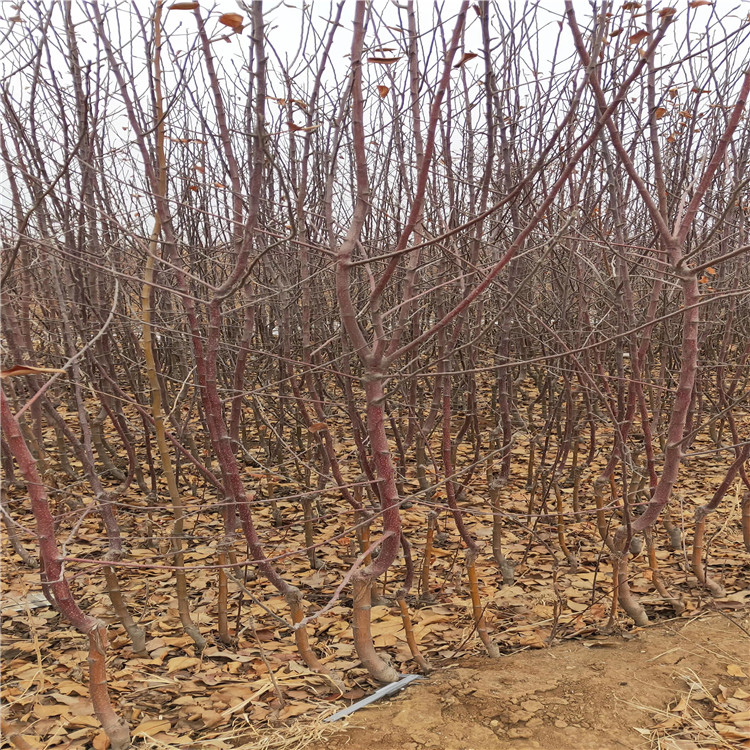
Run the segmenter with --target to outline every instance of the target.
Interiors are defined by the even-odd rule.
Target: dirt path
[[[424,682],[409,686],[400,696],[352,715],[347,726],[322,744],[314,745],[315,750],[526,750],[608,750],[659,747],[671,750],[691,750],[701,747],[750,748],[750,723],[742,712],[750,696],[750,614],[747,610],[668,622],[631,634],[567,642],[548,649],[518,653],[492,661],[474,658],[439,671]],[[649,731],[662,721],[661,744],[652,744]]]

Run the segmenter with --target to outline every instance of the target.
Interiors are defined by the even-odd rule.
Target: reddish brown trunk
[[[44,485],[38,473],[35,461],[24,440],[17,420],[11,411],[4,390],[0,389],[0,413],[2,430],[26,482],[37,529],[37,536],[43,572],[43,580],[54,599],[55,605],[67,620],[82,633],[88,635],[90,644],[89,657],[89,689],[95,713],[110,741],[113,750],[125,750],[130,744],[130,735],[128,725],[117,716],[111,703],[106,681],[105,650],[107,642],[106,627],[102,622],[84,613],[72,596],[63,567],[55,535],[54,524]]]

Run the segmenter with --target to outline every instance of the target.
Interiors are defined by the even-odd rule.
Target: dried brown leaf
[[[0,370],[0,377],[4,378],[22,375],[26,375],[42,373],[65,373],[65,369],[41,367],[37,367],[29,365],[14,365],[11,367],[6,369]]]
[[[477,53],[467,52],[469,53],[464,53],[462,57],[457,64],[454,65],[454,68],[458,68],[462,67],[469,61],[479,56]]]
[[[629,37],[629,44],[636,44],[649,36],[649,32],[645,30],[640,30],[634,34]]]
[[[377,64],[390,65],[400,60],[402,57],[380,57],[374,56],[367,58],[367,62]]]
[[[237,13],[224,13],[218,18],[218,22],[237,31],[242,29],[243,23],[243,16]]]

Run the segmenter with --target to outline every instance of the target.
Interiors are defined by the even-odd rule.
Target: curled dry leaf
[[[463,66],[467,62],[479,56],[475,53],[469,52],[464,54],[458,63],[454,65],[454,68],[459,68]]]
[[[636,44],[649,36],[649,32],[645,30],[640,30],[634,34],[629,37],[629,44]]]
[[[243,18],[240,14],[234,13],[225,13],[219,17],[218,22],[235,30],[241,30],[243,25]]]
[[[667,113],[667,109],[663,107],[658,107],[655,111],[655,116],[657,120],[659,120],[663,118]]]
[[[5,378],[16,376],[43,373],[66,373],[64,369],[55,368],[39,367],[28,365],[14,365],[14,366],[0,371],[0,377]]]
[[[320,127],[320,123],[314,125],[306,126],[300,126],[291,121],[290,120],[287,124],[291,132],[300,132],[298,131],[307,132],[312,132]]]
[[[199,7],[199,2],[176,2],[169,6],[168,10],[193,10]]]
[[[703,6],[711,6],[713,3],[708,0],[693,0],[689,3],[689,7],[693,8],[697,8]]]
[[[633,11],[638,9],[642,7],[642,3],[638,2],[625,2],[623,5],[623,10],[628,10]]]
[[[378,85],[377,88],[379,94],[381,98],[385,98],[389,92],[389,87],[384,85]]]
[[[319,422],[311,424],[308,429],[312,433],[319,432],[324,430],[328,430],[328,425],[324,422]]]
[[[176,138],[168,137],[168,141],[169,140],[176,143],[187,144],[191,143],[206,144],[207,142],[206,140],[194,138]]]
[[[658,18],[665,18],[673,16],[677,11],[677,9],[673,7],[665,7],[660,10],[658,14]]]
[[[378,57],[375,56],[367,58],[367,62],[370,63],[389,65],[394,63],[401,59],[401,57]]]

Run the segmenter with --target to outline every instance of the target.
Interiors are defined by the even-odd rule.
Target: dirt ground
[[[750,611],[744,610],[670,621],[632,633],[565,642],[544,650],[530,650],[492,660],[473,658],[438,671],[423,682],[412,684],[396,697],[356,712],[340,730],[312,747],[316,750],[527,750],[606,750],[658,748],[665,750],[691,750],[705,747],[750,748],[748,699],[750,695]]]

